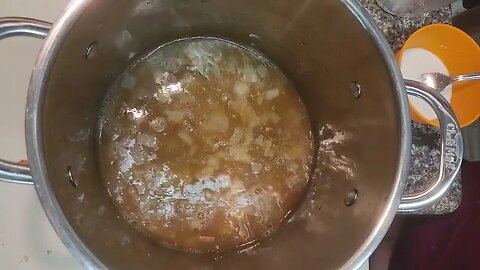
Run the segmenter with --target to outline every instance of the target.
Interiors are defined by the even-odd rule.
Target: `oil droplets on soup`
[[[293,86],[276,67],[244,48],[229,42],[211,38],[198,38],[176,41],[160,47],[126,69],[111,87],[105,100],[100,120],[99,159],[103,179],[115,205],[123,217],[148,237],[169,247],[191,252],[226,251],[251,242],[271,234],[303,197],[309,176],[312,159],[312,133],[306,110]]]

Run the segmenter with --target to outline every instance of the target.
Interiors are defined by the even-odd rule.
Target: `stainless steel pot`
[[[396,213],[416,210],[429,206],[442,196],[459,170],[463,148],[460,129],[448,104],[439,94],[415,82],[404,82],[386,40],[355,0],[290,1],[224,0],[78,0],[72,2],[58,22],[52,28],[48,23],[22,18],[5,18],[0,21],[0,38],[22,35],[46,38],[31,78],[26,111],[26,136],[30,166],[0,161],[0,179],[8,181],[34,184],[43,207],[55,230],[72,253],[86,268],[145,269],[318,269],[356,268],[371,254],[383,237]],[[304,203],[270,240],[257,247],[223,256],[186,254],[167,249],[150,241],[118,217],[99,178],[95,148],[97,115],[106,90],[114,79],[135,55],[177,38],[203,35],[225,38],[255,48],[278,65],[296,84],[309,110],[317,135],[318,158],[317,172]],[[425,99],[436,111],[440,119],[442,135],[442,154],[440,176],[427,190],[419,194],[402,197],[409,162],[411,138],[407,93]]]

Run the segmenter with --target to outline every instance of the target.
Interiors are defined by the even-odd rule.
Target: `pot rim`
[[[361,6],[358,0],[341,0],[350,10],[355,17],[359,20],[363,27],[376,44],[378,49],[384,58],[386,66],[389,72],[395,92],[399,108],[399,119],[401,126],[400,141],[398,157],[397,171],[395,177],[395,183],[393,186],[388,198],[385,200],[386,206],[380,218],[380,220],[358,250],[340,269],[358,269],[370,256],[378,246],[386,234],[397,212],[404,190],[406,180],[408,176],[412,145],[410,112],[408,102],[405,83],[401,72],[389,43],[381,30],[379,29],[365,9]]]
[[[58,202],[55,198],[52,187],[49,182],[44,156],[42,126],[43,120],[43,108],[44,90],[48,82],[48,76],[54,64],[54,56],[58,53],[65,38],[77,20],[82,14],[85,8],[95,0],[73,0],[67,7],[64,13],[52,28],[39,54],[31,77],[27,99],[25,122],[27,152],[36,191],[43,208],[54,229],[70,252],[87,269],[108,269],[105,265],[90,251],[80,239],[64,215]],[[404,82],[394,56],[386,39],[357,0],[341,0],[362,25],[365,30],[373,40],[382,55],[391,78],[399,110],[399,120],[402,128],[400,134],[397,170],[395,174],[395,182],[385,203],[385,207],[379,218],[379,221],[370,234],[353,256],[343,265],[340,269],[357,269],[367,260],[382,240],[391,224],[398,208],[408,173],[408,167],[410,158],[411,136],[411,129],[408,104]]]

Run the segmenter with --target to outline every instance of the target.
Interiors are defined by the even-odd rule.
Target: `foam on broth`
[[[311,129],[306,110],[292,84],[275,66],[248,50],[233,43],[211,38],[179,40],[162,46],[128,67],[113,84],[109,90],[102,109],[99,127],[99,158],[102,177],[109,194],[121,215],[139,230],[152,239],[170,247],[191,252],[222,252],[253,242],[274,232],[288,214],[303,198],[312,164],[313,146]]]

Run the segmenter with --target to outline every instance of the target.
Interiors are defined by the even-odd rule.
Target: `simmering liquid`
[[[312,159],[312,133],[306,110],[292,84],[275,66],[248,50],[232,43],[211,38],[181,40],[162,46],[129,67],[112,85],[103,106],[100,122],[99,157],[101,172],[107,189],[121,215],[139,230],[152,239],[170,247],[191,252],[226,251],[267,236],[276,230],[282,221],[303,197],[308,180]]]

